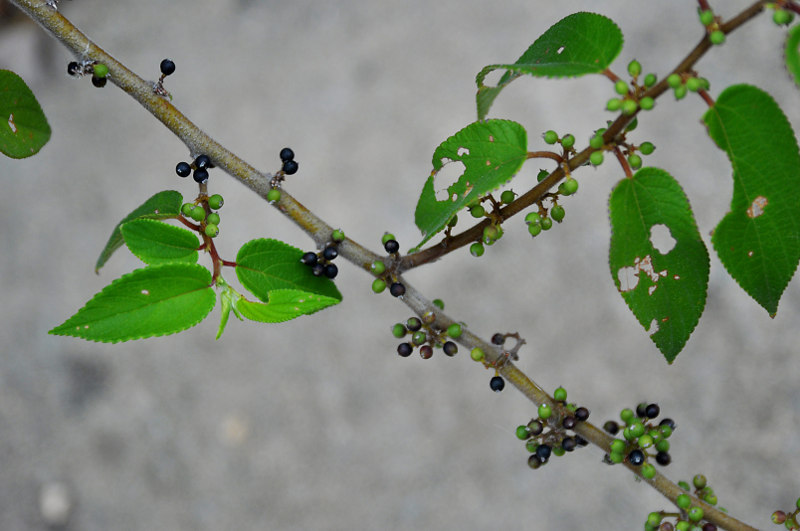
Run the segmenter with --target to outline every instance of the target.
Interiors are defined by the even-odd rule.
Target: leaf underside
[[[29,157],[37,153],[48,141],[51,135],[51,129],[39,103],[30,89],[18,75],[8,70],[0,70],[0,152],[12,158],[22,158]]]

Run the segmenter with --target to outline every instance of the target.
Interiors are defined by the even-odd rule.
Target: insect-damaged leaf
[[[685,344],[698,322],[705,304],[709,272],[709,256],[698,230],[688,200],[676,180],[663,170],[655,168],[642,168],[631,178],[620,181],[612,192],[609,207],[612,232],[609,259],[612,277],[623,298],[668,362],[672,363]]]

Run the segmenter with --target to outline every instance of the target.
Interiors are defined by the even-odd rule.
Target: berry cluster
[[[184,203],[181,208],[181,212],[184,217],[191,219],[201,224],[199,229],[207,236],[213,238],[219,234],[220,215],[216,212],[211,212],[211,210],[218,210],[223,206],[224,202],[223,197],[217,193],[211,196],[201,195],[197,202],[193,203]]]
[[[390,294],[395,297],[402,298],[406,291],[405,285],[397,278],[387,272],[386,263],[382,260],[376,260],[370,265],[370,270],[376,277],[372,284],[372,289],[375,294],[382,293],[388,285]],[[392,260],[396,261],[399,257],[399,244],[394,235],[387,232],[381,237],[382,244]]]
[[[687,92],[695,92],[708,90],[710,87],[710,82],[705,78],[696,77],[689,74],[683,75],[674,73],[667,76],[667,83],[673,90],[676,100],[679,100],[686,96]]]
[[[266,197],[268,202],[271,204],[280,200],[281,196],[280,188],[287,175],[291,175],[297,172],[299,167],[297,162],[294,160],[295,154],[291,148],[285,147],[280,151],[279,155],[282,162],[282,169],[273,176],[270,182],[271,189],[268,192]]]
[[[299,167],[297,162],[294,159],[295,155],[292,149],[286,147],[281,150],[279,155],[282,162],[282,171],[287,175],[292,175],[297,172]]]
[[[410,341],[400,343],[397,348],[398,354],[403,357],[408,357],[413,352],[414,348],[418,348],[420,356],[424,359],[430,359],[433,355],[433,348],[441,348],[446,355],[450,357],[454,356],[458,351],[456,343],[450,339],[458,339],[463,333],[462,325],[458,323],[452,323],[445,331],[432,326],[437,316],[432,312],[426,312],[421,319],[415,316],[407,319],[405,323],[394,324],[391,330],[395,338],[402,339],[410,335]],[[438,307],[443,308],[443,304],[439,301]]]
[[[474,361],[483,363],[486,368],[491,368],[495,369],[495,374],[490,380],[490,389],[495,392],[501,392],[505,386],[505,381],[499,373],[499,368],[510,359],[515,360],[519,360],[518,353],[519,349],[527,342],[517,333],[495,333],[491,339],[491,343],[498,346],[503,346],[508,337],[514,338],[516,342],[515,346],[510,349],[503,349],[502,354],[498,362],[490,363],[486,361],[484,351],[479,347],[473,348],[470,355]]]
[[[104,87],[107,83],[109,70],[107,65],[93,61],[88,60],[80,62],[73,61],[68,63],[67,71],[70,76],[78,78],[87,75],[91,75],[92,83],[95,87],[100,88]]]
[[[726,39],[725,33],[721,30],[718,17],[717,18],[711,10],[699,10],[698,13],[701,24],[705,27],[709,37],[710,42],[715,45],[720,45],[724,43]]]
[[[526,425],[519,425],[516,430],[516,436],[521,440],[525,441],[526,448],[531,454],[528,459],[528,465],[533,469],[537,469],[548,462],[551,455],[561,456],[578,448],[588,445],[588,441],[579,435],[572,433],[571,430],[580,422],[586,421],[589,417],[589,410],[584,407],[577,407],[574,403],[566,403],[567,393],[562,386],[555,390],[553,397],[556,402],[565,406],[567,413],[559,423],[554,422],[553,407],[548,404],[541,404],[538,409],[538,418],[533,419]]]
[[[703,508],[698,505],[693,505],[692,497],[688,494],[679,494],[675,501],[680,512],[677,514],[665,511],[651,512],[648,516],[644,526],[645,531],[691,531],[695,530],[714,531],[718,529],[715,524],[705,521]],[[704,475],[699,474],[693,477],[694,493],[695,497],[713,506],[717,505],[717,499],[708,483]],[[685,491],[690,491],[690,485],[684,481],[679,481],[678,485]],[[674,516],[675,520],[667,520],[667,518]]]
[[[638,79],[642,70],[641,64],[638,61],[634,60],[628,64],[628,72],[632,79],[630,85],[623,80],[617,80],[614,85],[614,90],[618,97],[610,98],[606,104],[606,109],[613,112],[620,111],[625,115],[629,116],[635,114],[639,109],[647,111],[652,109],[655,104],[655,100],[649,96],[644,96],[645,91],[653,86],[657,80],[657,76],[652,73],[645,74],[642,84],[639,84]]]
[[[620,418],[625,424],[622,432],[624,440],[616,439],[612,442],[609,453],[605,455],[605,461],[610,464],[620,463],[626,461],[635,466],[641,466],[641,475],[647,479],[655,477],[655,467],[647,461],[648,457],[654,457],[657,464],[665,466],[671,463],[669,438],[677,426],[671,418],[663,418],[657,426],[651,421],[660,415],[660,408],[657,404],[640,403],[636,408],[635,412],[627,407],[620,412]],[[611,419],[605,423],[603,427],[609,434],[616,435],[620,430],[620,425]]]
[[[208,170],[215,166],[207,155],[202,154],[197,157],[194,160],[191,164],[187,162],[179,162],[176,166],[175,170],[178,176],[184,178],[189,176],[194,170],[193,179],[199,184],[207,183],[209,176]]]
[[[333,262],[339,254],[337,244],[344,240],[344,234],[341,230],[337,230],[332,234],[331,241],[323,247],[323,249],[319,252],[310,251],[303,254],[300,260],[304,265],[310,267],[314,276],[324,276],[330,279],[334,279],[338,274],[338,267]]]
[[[782,524],[789,530],[800,530],[800,498],[797,498],[795,505],[795,510],[791,512],[787,513],[781,510],[777,510],[771,514],[772,522],[776,524]]]
[[[171,96],[163,86],[165,78],[175,72],[176,66],[174,62],[168,58],[164,58],[160,64],[160,70],[161,74],[157,82],[153,86],[153,91],[157,94],[164,97],[169,97],[171,100]]]

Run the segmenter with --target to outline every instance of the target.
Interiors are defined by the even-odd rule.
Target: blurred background
[[[31,21],[13,18],[0,24],[0,67],[16,71],[29,83],[48,116],[54,135],[38,156],[20,162],[0,157],[3,310],[0,325],[0,528],[5,530],[434,529],[640,529],[649,511],[668,508],[666,501],[623,469],[602,464],[602,452],[588,447],[533,472],[514,429],[536,415],[533,406],[511,387],[496,395],[488,389],[491,375],[463,352],[451,359],[438,353],[430,360],[398,358],[390,327],[411,313],[389,295],[372,295],[370,276],[341,262],[337,282],[345,300],[332,309],[277,326],[231,321],[224,336],[215,342],[218,312],[190,332],[112,346],[47,335],[111,280],[141,265],[124,248],[95,276],[93,265],[117,220],[163,188],[195,195],[195,183],[175,177],[174,166],[189,156],[184,146],[131,99],[111,85],[101,90],[65,74],[72,56]],[[412,215],[436,145],[475,119],[475,74],[486,64],[514,61],[549,25],[578,10],[600,11],[620,24],[627,44],[612,69],[622,76],[631,58],[662,78],[702,36],[694,2],[401,0],[356,1],[190,0],[119,2],[76,0],[59,8],[102,47],[145,78],[157,79],[160,59],[172,57],[178,69],[165,83],[179,109],[220,142],[260,169],[276,171],[282,146],[293,147],[301,169],[285,186],[295,197],[347,235],[377,250],[386,229],[407,249],[421,240]],[[796,280],[787,290],[773,320],[725,273],[713,250],[707,307],[698,327],[674,364],[668,366],[616,291],[609,274],[607,200],[622,171],[608,158],[603,167],[579,170],[580,192],[565,201],[566,220],[532,241],[520,217],[505,224],[505,236],[479,260],[464,249],[408,275],[408,280],[485,338],[498,331],[519,331],[527,341],[518,364],[549,391],[562,384],[599,424],[641,401],[654,401],[677,423],[667,475],[676,481],[704,472],[723,506],[756,527],[769,527],[772,510],[790,508],[800,493],[800,362],[798,340],[800,294]],[[664,168],[681,181],[709,246],[708,233],[727,211],[732,191],[730,165],[699,124],[706,104],[692,96],[677,104],[669,93],[645,116],[631,140],[655,142],[657,149],[644,163]],[[499,96],[490,116],[516,119],[528,129],[530,149],[540,149],[543,131],[573,132],[581,146],[611,115],[602,109],[614,92],[607,78],[592,76],[574,80],[518,79]],[[698,63],[699,72],[710,80],[712,97],[734,82],[755,83],[778,99],[797,131],[800,124],[798,92],[782,66],[783,31],[766,15],[748,24]],[[244,187],[217,170],[211,172],[210,190],[225,197],[218,247],[227,259],[248,239],[273,236],[310,250],[311,240]],[[513,182],[517,192],[531,188],[541,163],[531,162]],[[750,2],[717,2],[720,16],[731,17]]]

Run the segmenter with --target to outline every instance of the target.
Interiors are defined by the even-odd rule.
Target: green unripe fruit
[[[452,323],[447,329],[447,335],[452,338],[455,339],[459,338],[462,334],[462,329],[461,325],[457,323]]]
[[[544,180],[549,174],[550,173],[546,170],[540,170],[537,175],[537,182],[540,182]]]
[[[224,205],[224,201],[223,197],[219,194],[214,194],[208,198],[208,204],[211,209],[216,210],[220,209]]]
[[[515,198],[516,194],[512,191],[510,190],[506,190],[501,193],[501,202],[505,204],[509,204],[513,202]]]
[[[616,98],[612,98],[607,101],[606,106],[606,110],[614,112],[619,110],[622,106],[623,100]]]
[[[629,421],[633,419],[635,415],[635,413],[629,408],[625,408],[620,412],[620,416],[621,420],[627,424],[631,423]]]
[[[445,304],[444,306],[444,302],[440,299],[434,299],[432,302],[432,304],[441,310],[444,310]]]
[[[647,520],[647,524],[653,527],[658,526],[662,520],[662,516],[660,513],[656,512],[651,512],[648,516]]]
[[[644,155],[649,155],[653,153],[655,149],[655,145],[648,141],[642,143],[639,147],[639,151]]]
[[[690,520],[696,522],[700,521],[704,517],[704,512],[702,508],[698,506],[692,506],[688,511],[687,515]]]
[[[375,279],[372,284],[371,288],[374,293],[379,293],[383,292],[386,288],[387,286],[385,281],[381,279]],[[401,337],[403,336],[398,336]]]
[[[405,337],[407,331],[406,326],[402,323],[398,323],[392,327],[392,335],[398,339]],[[385,285],[384,283],[384,287],[386,287]]]
[[[628,85],[625,81],[621,80],[620,80],[615,83],[614,88],[615,92],[620,95],[627,95],[628,93]]]
[[[422,331],[418,331],[413,333],[412,338],[412,343],[417,346],[421,345],[426,342],[427,338],[427,336],[426,332]]]
[[[626,115],[630,115],[634,114],[637,110],[638,106],[636,102],[632,100],[625,100],[622,104],[622,113]]]
[[[485,251],[485,249],[484,245],[480,242],[474,242],[470,247],[470,254],[475,257],[479,257],[483,255]]]
[[[709,493],[704,496],[703,500],[710,505],[714,506],[717,504],[718,500],[715,494],[711,493]]]
[[[575,137],[571,134],[567,134],[561,139],[561,143],[563,147],[568,149],[572,147],[574,145],[575,141]]]
[[[273,188],[268,191],[267,196],[267,200],[269,203],[273,203],[279,201],[281,196],[281,194],[280,190]]]
[[[700,21],[704,26],[708,26],[713,23],[714,19],[714,15],[712,11],[708,10],[704,10],[699,13],[699,17]]]
[[[539,418],[545,420],[551,417],[552,415],[552,411],[551,407],[547,404],[541,404],[538,408],[538,412]]]
[[[667,79],[667,83],[670,87],[674,89],[682,85],[682,79],[680,75],[676,73],[672,73],[674,74],[669,75]]]
[[[552,226],[553,222],[552,219],[548,218],[544,218],[541,223],[540,225],[543,230],[549,230]]]
[[[208,215],[207,220],[206,220],[208,224],[218,225],[220,221],[220,215],[216,213],[212,213]]]
[[[720,45],[724,43],[726,39],[725,34],[720,30],[714,30],[709,36],[710,42],[715,45]]]
[[[635,154],[633,154],[628,157],[628,161],[632,169],[636,169],[640,168],[642,164],[642,161],[641,157]]]
[[[691,499],[689,495],[685,494],[679,494],[676,499],[676,505],[680,508],[686,510],[691,506]]]
[[[190,216],[190,212],[196,207],[193,203],[184,203],[181,208],[181,211],[184,216]]]
[[[450,227],[455,227],[458,221],[458,217],[459,216],[455,215],[448,221],[447,226]]]
[[[563,195],[567,196],[572,195],[577,192],[579,186],[578,181],[572,178],[568,178],[559,185],[559,192]]]
[[[676,522],[675,529],[677,531],[690,531],[690,526],[689,522],[683,520]]]
[[[484,242],[488,242],[491,241],[492,243],[502,237],[502,231],[499,226],[493,225],[489,225],[484,228],[483,235]]]
[[[670,448],[670,444],[669,441],[665,440],[661,440],[657,442],[655,446],[657,451],[666,452],[668,452]]]
[[[530,432],[526,425],[521,425],[517,427],[516,431],[516,435],[518,439],[523,440],[527,440],[530,436]]]
[[[628,65],[628,72],[630,76],[635,77],[641,74],[641,64],[636,60],[632,60]]]
[[[331,239],[333,242],[340,243],[345,240],[345,235],[343,231],[341,229],[337,229],[333,231],[331,235]]]
[[[559,456],[563,456],[566,452],[562,447],[558,446],[552,448],[552,455]]]
[[[656,470],[654,466],[648,463],[642,465],[641,472],[642,476],[646,479],[652,479],[656,474]]]
[[[799,511],[800,509],[800,499],[799,497],[796,501],[796,506]]]
[[[622,463],[624,460],[624,456],[622,453],[612,452],[609,455],[609,459],[612,463],[617,464]]]
[[[555,131],[551,130],[549,130],[544,133],[543,137],[545,142],[550,145],[555,144],[558,140],[558,135]]]
[[[686,491],[688,491],[691,489],[690,488],[689,484],[685,481],[682,480],[677,483],[680,488]]]
[[[707,484],[707,480],[705,476],[701,474],[699,474],[694,476],[692,481],[694,486],[698,489],[700,489],[704,488]]]
[[[640,437],[645,433],[645,428],[643,424],[639,421],[640,422],[635,422],[631,424],[629,428],[631,433],[635,437]]]
[[[657,78],[656,74],[650,73],[649,73],[645,76],[644,81],[644,86],[648,88],[649,88],[656,84],[657,80]]]
[[[654,441],[652,437],[646,434],[644,434],[638,438],[638,443],[639,447],[645,449],[651,447],[654,443]]]
[[[639,119],[637,118],[632,119],[629,124],[625,126],[625,130],[628,131],[632,131],[638,127],[639,127]]]
[[[470,214],[475,218],[480,218],[485,216],[485,208],[481,205],[477,205],[470,208]]]
[[[379,275],[385,272],[385,265],[382,261],[378,260],[376,260],[371,264],[370,268],[372,273]]]
[[[387,241],[392,240],[396,240],[395,236],[391,233],[385,232],[381,239],[381,245],[385,245]]]
[[[542,227],[541,224],[537,223],[535,224],[529,224],[528,226],[528,230],[532,237],[533,236],[537,236],[542,231]]]
[[[218,229],[217,225],[212,224],[208,224],[205,229],[205,234],[210,237],[213,238],[217,236],[219,232],[219,227]]]
[[[590,154],[590,163],[595,166],[598,166],[602,164],[604,160],[604,155],[602,151],[596,151]]]
[[[550,213],[550,217],[555,221],[560,223],[564,219],[565,215],[565,210],[562,206],[558,205],[554,205],[551,209]]]
[[[677,87],[674,90],[674,95],[677,101],[678,100],[683,99],[686,95],[688,90],[686,86],[682,85]]]
[[[655,100],[651,97],[643,97],[639,102],[640,107],[644,110],[649,110],[653,109],[655,102]]]
[[[791,12],[781,9],[776,9],[773,14],[773,20],[775,24],[780,25],[787,25],[791,23],[793,19],[793,15]]]
[[[478,347],[474,347],[476,348],[473,348],[470,354],[471,357],[474,361],[479,362],[483,361],[483,360],[485,356],[484,352]]]
[[[597,134],[591,138],[589,142],[590,147],[594,149],[599,149],[603,147],[605,142],[604,141],[602,134]]]
[[[189,217],[194,220],[200,222],[204,220],[206,216],[205,210],[200,206],[195,205],[195,207],[189,212]]]
[[[537,212],[531,212],[526,215],[526,216],[524,220],[526,223],[531,224],[537,224],[541,222],[541,215]]]
[[[697,92],[701,87],[701,82],[698,78],[692,77],[693,78],[689,78],[686,82],[686,87],[689,91],[693,92]]]
[[[562,387],[558,387],[554,392],[553,397],[555,401],[560,402],[565,402],[567,398],[567,391]]]
[[[95,77],[100,78],[105,78],[108,74],[109,70],[106,64],[99,63],[93,66],[93,72]]]
[[[621,454],[625,452],[626,446],[625,442],[619,439],[614,439],[610,446],[611,452],[615,453],[619,453]]]

